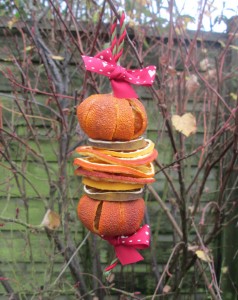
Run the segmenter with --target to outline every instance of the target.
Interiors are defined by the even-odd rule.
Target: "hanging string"
[[[111,50],[114,57],[117,53],[117,19],[118,18],[114,17],[113,22],[111,26]]]
[[[125,23],[125,13],[123,12],[121,13],[120,22],[120,28],[119,37],[117,37],[117,21],[118,21],[116,17],[114,19],[111,28],[111,48],[115,61],[118,61],[121,56],[123,52],[124,42],[126,34]]]

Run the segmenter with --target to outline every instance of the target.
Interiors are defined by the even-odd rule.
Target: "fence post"
[[[238,212],[238,168],[234,167],[230,176],[225,195],[225,201],[229,199],[229,208],[233,207],[233,211],[225,221],[228,222],[235,218],[228,226],[224,228],[223,235],[223,241],[222,245],[223,251],[223,260],[221,272],[221,286],[224,299],[229,300],[237,299],[238,295],[238,237],[238,218],[237,220]],[[234,100],[229,97],[230,93],[238,96],[238,48],[238,15],[229,20],[228,27],[228,40],[231,36],[233,37],[231,45],[230,55],[227,61],[227,68],[229,72],[234,71],[237,75],[232,77],[231,81],[228,84],[227,89],[228,95],[227,100],[231,108],[237,107],[238,103],[238,99]],[[234,139],[233,151],[229,157],[230,159],[234,152],[234,151],[238,151],[238,113],[237,113],[235,124]],[[235,166],[237,166],[236,162]]]

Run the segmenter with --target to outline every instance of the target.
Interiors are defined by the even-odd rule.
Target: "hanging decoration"
[[[88,145],[75,148],[76,157],[74,161],[75,168],[75,175],[82,176],[82,181],[84,185],[84,194],[79,201],[77,209],[78,218],[88,230],[98,235],[114,247],[117,260],[105,270],[113,269],[119,260],[122,265],[135,263],[143,259],[138,250],[148,248],[150,244],[150,229],[148,224],[141,226],[144,217],[145,205],[143,194],[145,185],[154,182],[154,173],[153,160],[158,156],[152,141],[143,137],[147,124],[147,115],[144,107],[131,85],[149,86],[153,84],[156,73],[156,66],[148,66],[142,69],[129,70],[119,65],[118,61],[123,52],[124,40],[126,36],[125,22],[125,16],[123,12],[120,19],[120,34],[117,38],[117,20],[116,17],[111,27],[111,47],[102,51],[95,56],[82,56],[86,69],[108,77],[112,88],[112,94],[106,94],[92,95],[83,101],[77,108],[78,120],[82,129],[88,136]]]

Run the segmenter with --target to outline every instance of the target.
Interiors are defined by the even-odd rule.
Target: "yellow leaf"
[[[59,214],[49,209],[48,209],[45,215],[41,224],[43,226],[51,230],[56,230],[60,225],[60,218]]]
[[[14,60],[13,56],[9,55],[11,56],[9,56],[5,58],[3,58],[3,61],[10,62],[8,61],[13,61]]]
[[[51,55],[51,57],[52,59],[61,61],[64,60],[64,57],[55,55]]]
[[[235,50],[238,50],[238,46],[232,45],[230,45],[230,49],[231,48]]]
[[[234,100],[237,100],[237,94],[233,93],[230,93],[230,97]]]
[[[195,252],[198,258],[206,262],[212,262],[212,261],[208,254],[206,253],[202,250],[198,250]]]
[[[18,19],[18,18],[14,16],[10,21],[8,21],[7,25],[8,23],[8,28],[11,30],[14,24],[17,23]]]
[[[220,42],[221,47],[225,48],[226,44],[221,40],[218,40],[219,44]]]
[[[227,266],[225,266],[221,268],[221,270],[223,274],[227,274],[229,270]]]
[[[29,46],[25,48],[25,50],[26,52],[31,50],[34,49],[34,46]]]
[[[183,19],[186,25],[191,22],[191,23],[195,23],[194,19],[192,17],[188,16],[184,17],[183,18]]]
[[[177,35],[181,35],[182,33],[181,29],[179,27],[175,27],[175,33],[176,31]]]
[[[196,133],[197,130],[196,121],[195,117],[190,113],[185,113],[183,116],[175,115],[172,116],[172,123],[176,130],[182,133],[187,137],[191,135],[192,134]]]

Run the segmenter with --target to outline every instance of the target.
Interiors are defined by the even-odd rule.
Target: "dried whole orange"
[[[78,217],[84,225],[90,231],[99,235],[110,236],[126,235],[130,235],[137,231],[139,228],[144,216],[145,207],[144,200],[141,198],[131,201],[117,202],[96,200],[92,199],[85,194],[79,201],[78,205],[77,210]]]
[[[88,136],[93,139],[106,140],[110,141],[115,140],[129,141],[137,138],[143,134],[147,125],[147,117],[145,109],[142,103],[136,98],[131,99],[117,98],[110,94],[97,94],[89,97],[82,102],[77,108],[77,116],[81,127]]]

